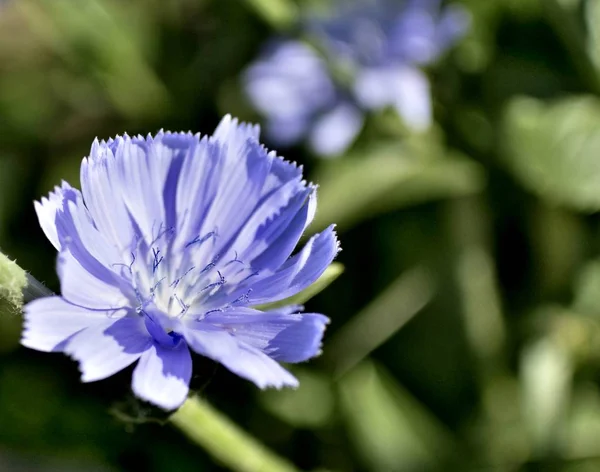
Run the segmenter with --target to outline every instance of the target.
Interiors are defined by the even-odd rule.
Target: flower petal
[[[112,243],[123,251],[130,246],[134,238],[134,231],[129,214],[122,198],[114,198],[122,193],[122,189],[117,171],[116,159],[113,152],[116,145],[114,141],[100,142],[96,139],[92,145],[89,157],[83,159],[80,170],[80,175],[82,194],[97,229]]]
[[[64,352],[79,362],[79,367],[82,374],[81,379],[84,383],[104,379],[122,370],[137,360],[152,344],[151,339],[148,334],[143,331],[143,326],[140,318],[136,316],[129,316],[118,319],[107,319],[95,326],[90,327],[73,336],[66,344]]]
[[[56,223],[56,215],[58,211],[62,206],[62,189],[56,186],[54,192],[50,192],[48,197],[42,197],[40,202],[34,202],[35,209],[40,225],[46,236],[56,249],[60,251],[61,247],[57,232]]]
[[[309,194],[313,192],[313,188],[307,189],[301,182],[293,180],[283,185],[276,191],[271,193],[253,213],[239,233],[231,245],[230,252],[235,251],[241,260],[249,263],[254,267],[262,269],[277,268],[288,258],[296,245],[305,227],[308,216],[308,206]],[[258,262],[257,258],[266,251],[272,248],[272,244],[277,241],[280,236],[284,236],[288,251],[278,258],[273,257],[275,253]],[[302,216],[296,226],[291,225],[294,218],[303,209]]]
[[[286,386],[297,386],[298,382],[295,378],[275,361],[255,347],[240,341],[228,331],[222,328],[211,326],[201,321],[196,328],[190,323],[187,328],[184,335],[190,347],[196,352],[219,362],[232,372],[253,382],[262,389],[271,386],[279,388]]]
[[[59,255],[57,265],[57,269],[60,279],[62,296],[72,304],[91,309],[109,311],[118,309],[128,305],[128,300],[116,284],[108,284],[87,270],[77,261],[67,247]]]
[[[252,266],[260,270],[276,270],[290,257],[303,233],[314,217],[316,202],[316,189],[311,188],[307,197],[306,193],[297,195],[286,208],[257,231],[251,248],[253,257],[243,256],[248,258]]]
[[[432,109],[429,82],[425,74],[417,68],[408,66],[385,66],[387,67],[370,68],[364,69],[359,73],[355,83],[355,93],[358,99],[366,108],[375,109],[380,109],[390,106],[394,106],[406,125],[417,131],[425,131],[432,123]]]
[[[291,387],[298,387],[299,383],[295,377],[285,369],[277,362],[257,348],[244,343],[239,343],[239,351],[235,357],[226,359],[220,362],[232,372],[255,383],[259,388],[263,389],[269,387],[281,388],[286,386]]]
[[[268,44],[258,60],[247,69],[243,75],[244,87],[249,98],[255,107],[268,118],[269,122],[279,127],[281,123],[288,128],[287,139],[292,137],[291,130],[304,127],[318,111],[329,107],[336,95],[335,85],[328,72],[326,63],[315,50],[300,41],[278,41]],[[279,134],[273,133],[273,139],[280,139]],[[269,131],[283,131],[279,128]]]
[[[316,120],[309,135],[309,143],[312,150],[317,154],[328,157],[343,154],[350,146],[360,131],[363,125],[364,117],[360,110],[350,103],[342,102]]]
[[[325,327],[329,319],[321,314],[305,313],[301,315],[299,320],[290,320],[289,324],[274,337],[265,348],[265,352],[274,359],[283,362],[296,363],[305,361],[319,354]],[[294,315],[289,315],[290,319]]]
[[[207,234],[217,228],[219,235],[213,246],[203,245],[201,249],[208,249],[215,254],[220,252],[229,243],[252,213],[259,202],[263,187],[269,174],[272,162],[275,157],[272,153],[267,154],[265,150],[254,140],[248,139],[242,147],[238,147],[237,138],[225,148],[227,155],[217,193],[214,201],[205,219],[200,235]],[[235,152],[239,154],[235,156],[231,156]]]
[[[281,268],[271,275],[265,277],[251,285],[252,291],[249,295],[249,305],[256,305],[284,299],[299,292],[313,283],[325,270],[331,263],[339,251],[339,245],[333,226],[329,228],[311,238],[300,252],[286,261]]]
[[[24,327],[22,335],[21,344],[29,348],[45,352],[62,351],[63,343],[73,335],[86,328],[100,324],[106,321],[108,316],[106,312],[89,310],[69,303],[61,297],[57,296],[39,298],[25,305],[24,310]]]
[[[80,263],[83,268],[104,282],[110,284],[116,284],[118,275],[109,268],[113,265],[121,261],[121,254],[114,245],[110,244],[96,228],[84,203],[80,192],[63,182],[62,193],[62,206],[56,214],[56,227],[61,249],[67,247],[75,259]]]
[[[432,109],[430,87],[428,79],[424,73],[417,68],[398,68],[398,75],[393,89],[394,97],[394,104],[398,113],[407,125],[415,131],[423,131],[430,127],[432,120]]]
[[[133,373],[132,388],[135,394],[140,398],[156,405],[166,410],[172,410],[178,408],[187,398],[192,371],[192,359],[188,348],[185,342],[180,342],[176,348],[167,348],[156,345],[152,345],[142,356]]]
[[[326,325],[330,320],[321,314],[314,314],[292,313],[299,307],[286,307],[282,309],[265,312],[246,309],[229,312],[209,314],[206,320],[232,332],[237,340],[260,350],[276,360],[284,362],[296,363],[304,361],[313,357],[319,353],[321,342]]]
[[[204,138],[188,149],[184,157],[175,192],[176,198],[176,206],[175,211],[179,220],[177,227],[178,232],[175,244],[177,250],[181,250],[191,241],[199,235],[204,219],[214,200],[220,180],[223,164],[222,153],[217,142]]]
[[[184,327],[184,337],[191,349],[200,354],[219,362],[235,357],[239,349],[237,342],[231,333],[221,328],[212,326],[207,323],[199,322],[188,322]]]

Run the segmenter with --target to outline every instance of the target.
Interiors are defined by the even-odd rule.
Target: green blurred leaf
[[[569,407],[571,384],[573,376],[573,367],[567,353],[559,343],[549,338],[544,338],[528,345],[522,353],[520,374],[523,393],[523,411],[527,427],[537,454],[545,455],[551,451],[556,451],[560,446],[563,436],[564,424]]]
[[[361,221],[381,213],[394,210],[426,201],[472,194],[480,191],[484,184],[484,175],[480,165],[461,157],[439,159],[433,158],[419,159],[407,154],[406,149],[395,146],[386,146],[377,148],[343,159],[323,164],[314,178],[319,185],[319,206],[313,226],[320,230],[334,221],[342,232]]]
[[[568,421],[566,427],[566,436],[568,439],[565,452],[568,457],[575,459],[593,456],[597,456],[597,451],[600,450],[600,394],[597,387],[591,383],[587,383],[578,387],[573,394],[573,399]]]
[[[587,0],[585,3],[585,16],[588,36],[587,37],[587,48],[590,59],[597,70],[600,70],[600,0]]]
[[[405,272],[393,282],[381,293],[356,315],[352,318],[328,341],[324,356],[325,362],[331,365],[336,377],[342,375],[350,370],[391,337],[417,314],[425,306],[430,302],[435,292],[435,282],[429,272],[422,267],[416,267]]]
[[[305,303],[323,290],[339,277],[344,272],[344,266],[334,261],[314,283],[299,293],[291,297],[272,303],[256,306],[255,308],[259,310],[265,311],[289,305],[300,305]]]
[[[108,1],[90,0],[83,2],[74,2],[70,0],[57,0],[50,2],[38,2],[31,0],[24,0],[18,4],[34,33],[45,39],[46,44],[73,69],[86,74],[102,86],[114,108],[127,117],[134,118],[153,116],[166,110],[170,100],[168,92],[147,61],[142,47],[143,41],[136,33],[142,34],[144,28],[131,27],[132,11],[128,11],[129,16],[123,13],[123,8]],[[61,92],[68,93],[68,89]]]
[[[247,3],[266,21],[273,27],[277,29],[286,29],[293,25],[297,17],[298,13],[296,5],[290,0],[246,0]]]
[[[326,376],[303,369],[293,369],[293,373],[298,379],[300,383],[300,388],[296,389],[269,390],[261,391],[258,396],[259,401],[265,410],[294,427],[317,428],[326,425],[332,417],[334,408],[334,398],[331,384]]]
[[[368,466],[368,470],[385,472],[396,471],[427,470],[456,450],[448,434],[441,424],[399,384],[380,367],[365,361],[339,380],[339,390],[341,412],[349,427],[349,432],[358,453]]]
[[[510,104],[505,115],[504,128],[507,161],[515,176],[528,188],[542,197],[552,202],[562,204],[578,210],[593,211],[600,209],[600,160],[598,154],[600,147],[600,102],[597,98],[589,96],[565,98],[549,105],[533,98],[516,98]]]
[[[600,315],[600,259],[587,263],[579,275],[575,284],[574,309],[583,314],[596,316]]]

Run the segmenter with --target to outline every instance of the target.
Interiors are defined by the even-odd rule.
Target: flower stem
[[[219,462],[234,471],[243,472],[297,472],[296,468],[284,459],[279,457],[274,453],[258,442],[226,417],[199,397],[192,397],[187,400],[179,410],[170,417],[171,422],[195,443],[201,446]]]
[[[7,312],[16,313],[21,310],[23,303],[23,292],[28,284],[26,272],[12,260],[0,252],[0,312],[3,313]]]

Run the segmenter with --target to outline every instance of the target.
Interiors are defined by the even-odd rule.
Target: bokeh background
[[[306,470],[357,471],[600,471],[600,258],[600,21],[600,0],[458,0],[470,13],[470,30],[453,48],[424,70],[430,79],[435,124],[426,131],[407,132],[393,112],[370,113],[357,141],[344,156],[323,160],[302,144],[278,151],[305,166],[308,177],[320,185],[319,211],[311,232],[337,221],[343,251],[338,258],[346,272],[306,307],[331,316],[322,357],[293,368],[302,383],[298,391],[264,391],[210,363],[194,369],[201,395],[263,443]],[[270,0],[7,0],[0,2],[0,248],[53,290],[58,291],[54,252],[38,226],[32,203],[63,179],[78,184],[79,163],[95,137],[154,132],[161,129],[211,132],[225,112],[258,123],[263,119],[244,94],[241,76],[272,36],[298,36],[301,12],[321,6],[319,0],[294,2]],[[129,372],[95,384],[79,384],[77,365],[64,356],[38,353],[19,347],[20,315],[4,313],[0,319],[0,470],[113,471],[214,471],[223,469],[152,410],[134,400],[128,390]]]

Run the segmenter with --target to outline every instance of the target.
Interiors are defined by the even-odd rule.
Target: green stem
[[[11,313],[17,313],[21,310],[23,303],[23,292],[28,284],[26,272],[12,260],[0,252],[0,313],[10,312]]]
[[[192,441],[201,446],[219,462],[234,471],[243,472],[297,472],[296,468],[258,442],[226,417],[199,397],[194,397],[188,399],[179,410],[170,417],[171,422],[179,429]]]

